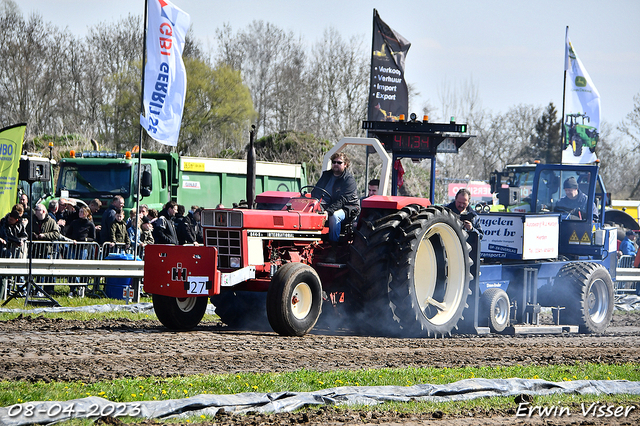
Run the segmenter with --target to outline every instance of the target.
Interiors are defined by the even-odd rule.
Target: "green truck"
[[[174,153],[143,153],[142,158],[141,185],[141,204],[160,210],[165,203],[172,200],[188,208],[193,205],[212,208],[220,204],[229,207],[246,198],[246,180],[247,160],[189,157],[184,157]],[[92,199],[99,198],[105,207],[117,195],[121,195],[125,202],[124,208],[126,212],[135,207],[137,190],[137,171],[138,157],[127,154],[91,151],[72,154],[70,158],[60,159],[56,193],[57,197],[81,199],[88,204]],[[258,161],[256,167],[256,193],[267,191],[298,191],[307,184],[307,174],[305,164],[289,164]]]

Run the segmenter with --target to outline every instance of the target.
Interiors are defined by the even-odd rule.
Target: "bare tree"
[[[634,145],[634,149],[640,150],[640,92],[634,96],[634,105],[633,110],[629,113],[627,115],[618,126],[618,130],[631,140]]]
[[[3,59],[3,65],[0,69],[0,101],[3,106],[0,117],[5,123],[28,122],[27,135],[46,133],[54,133],[61,124],[61,114],[64,110],[60,101],[62,97],[62,85],[60,69],[64,68],[65,54],[64,47],[70,43],[70,37],[55,27],[44,22],[41,16],[34,14],[26,21],[15,8],[10,8],[7,3],[0,18],[0,24],[3,29],[3,40],[0,44],[0,55]]]
[[[324,31],[323,38],[314,45],[310,67],[310,82],[313,107],[313,130],[316,135],[336,140],[346,136],[355,136],[361,134],[360,124],[366,117],[369,70],[369,58],[363,48],[361,38],[353,37],[348,41],[344,41],[335,28],[330,28]]]
[[[287,99],[301,96],[302,86],[305,59],[302,40],[291,32],[287,33],[273,24],[255,20],[245,29],[234,35],[230,26],[226,25],[217,32],[219,60],[241,71],[244,82],[250,89],[255,109],[258,115],[257,128],[258,134],[262,135],[281,130],[292,123],[283,116],[298,102]],[[285,110],[280,114],[279,109]]]
[[[613,127],[604,120],[600,127],[600,134],[596,152],[600,161],[600,175],[602,176],[607,192],[611,193],[613,198],[627,198],[634,189],[640,177],[640,169],[633,166],[640,163],[640,152],[634,151],[631,141],[620,136],[620,134],[616,134]]]

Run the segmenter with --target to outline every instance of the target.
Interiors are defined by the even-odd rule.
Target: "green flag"
[[[21,123],[1,129],[0,132],[0,217],[4,216],[16,202],[18,185],[18,170],[22,148],[23,140],[27,124]]]

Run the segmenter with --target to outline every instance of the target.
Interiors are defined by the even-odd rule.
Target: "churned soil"
[[[250,372],[278,372],[302,369],[326,371],[434,366],[444,367],[570,364],[581,362],[618,364],[627,362],[640,363],[640,311],[626,314],[616,314],[606,333],[601,335],[540,335],[518,336],[500,335],[478,336],[463,335],[434,339],[389,338],[352,335],[348,330],[319,329],[302,338],[282,337],[270,332],[233,330],[218,322],[204,322],[190,332],[169,332],[157,321],[104,320],[72,321],[28,315],[0,322],[0,380],[47,381],[82,381],[86,383],[125,377],[155,376],[166,377],[181,375]],[[611,424],[612,419],[576,416],[551,419],[515,419],[515,412],[470,411],[454,419],[439,412],[415,414],[372,411],[356,411],[335,407],[307,409],[301,413],[257,414],[234,416],[222,413],[215,418],[215,425],[345,424],[453,424],[457,425],[533,423],[548,424]],[[640,406],[628,417],[615,420],[616,424],[640,424]],[[100,421],[119,425],[119,419],[105,419]],[[155,425],[163,422],[148,421],[142,424]]]

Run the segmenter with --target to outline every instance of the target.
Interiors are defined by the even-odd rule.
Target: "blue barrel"
[[[126,300],[126,289],[132,286],[132,278],[114,277],[107,277],[105,285],[105,293],[107,297],[114,299],[121,299]],[[110,253],[104,260],[133,260],[133,254],[115,253]]]

